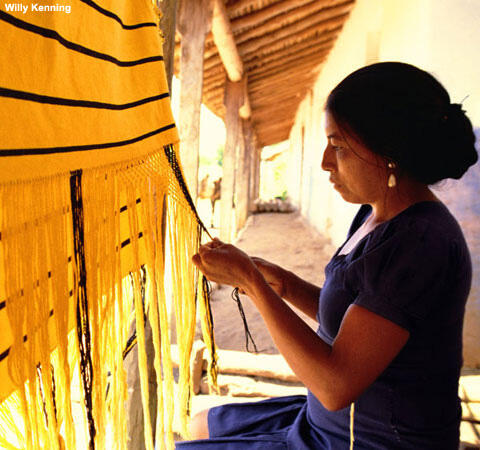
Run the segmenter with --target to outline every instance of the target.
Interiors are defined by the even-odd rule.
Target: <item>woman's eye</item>
[[[342,150],[344,148],[340,146],[332,146],[333,150],[337,152],[338,151]]]

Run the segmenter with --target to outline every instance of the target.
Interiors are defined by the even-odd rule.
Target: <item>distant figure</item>
[[[210,199],[211,203],[211,228],[215,227],[214,226],[214,215],[215,205],[216,201],[220,199],[221,195],[221,184],[222,178],[211,180],[209,174],[206,174],[201,180],[199,184],[198,199]]]

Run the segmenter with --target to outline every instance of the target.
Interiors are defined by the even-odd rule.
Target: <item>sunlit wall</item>
[[[323,149],[326,144],[322,121],[324,102],[330,90],[342,79],[352,71],[364,65],[378,61],[401,61],[414,64],[434,74],[448,90],[454,103],[462,102],[475,127],[480,127],[480,65],[477,60],[480,44],[480,10],[478,0],[358,0],[314,86],[299,107],[295,123],[290,134],[290,158],[288,181],[289,196],[312,225],[329,236],[337,247],[342,243],[351,220],[358,206],[345,203],[328,182],[328,175],[322,171],[320,165]],[[438,193],[454,213],[464,229],[472,254],[475,272],[472,291],[467,308],[465,331],[465,363],[469,366],[480,366],[480,231],[477,226],[480,222],[480,170],[478,166],[471,169],[463,181],[447,183]]]

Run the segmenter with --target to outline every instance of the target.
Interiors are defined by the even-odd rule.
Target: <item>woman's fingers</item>
[[[192,261],[202,272],[209,280],[224,284],[242,287],[244,283],[248,282],[248,278],[251,274],[254,266],[248,255],[233,245],[224,243],[218,239],[215,239],[210,242],[200,247],[198,253],[192,257]]]

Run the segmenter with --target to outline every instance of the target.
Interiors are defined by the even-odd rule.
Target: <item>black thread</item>
[[[211,295],[212,289],[210,283],[204,275],[202,275],[202,283],[203,295],[206,303],[207,323],[208,330],[211,340],[210,354],[212,358],[211,365],[211,370],[212,380],[214,384],[216,384],[218,372],[218,362],[216,356],[214,334],[213,332],[214,328],[214,321],[211,306]]]
[[[81,182],[82,176],[82,171],[78,170],[71,173],[70,182],[71,204],[74,241],[74,255],[79,279],[75,280],[78,284],[76,303],[77,329],[77,334],[79,343],[81,376],[84,389],[85,401],[89,434],[89,446],[90,450],[95,450],[95,442],[96,430],[93,415],[92,389],[93,383],[93,366],[91,356],[91,342],[86,283],[87,279],[85,255],[84,236],[84,226],[83,203]]]
[[[123,351],[123,359],[125,359],[137,343],[136,329],[133,333],[128,340],[126,345]]]
[[[245,345],[247,352],[252,353],[252,352],[249,348],[249,343],[252,343],[254,350],[254,354],[259,352],[252,336],[248,327],[247,321],[239,295],[239,288],[237,287],[232,290],[232,299],[236,302],[243,322],[245,333]]]
[[[197,223],[201,228],[209,237],[211,239],[213,239],[211,235],[206,227],[201,220],[196,209],[192,198],[190,194],[182,173],[172,144],[164,146],[164,151],[175,176],[185,198],[195,216]]]

